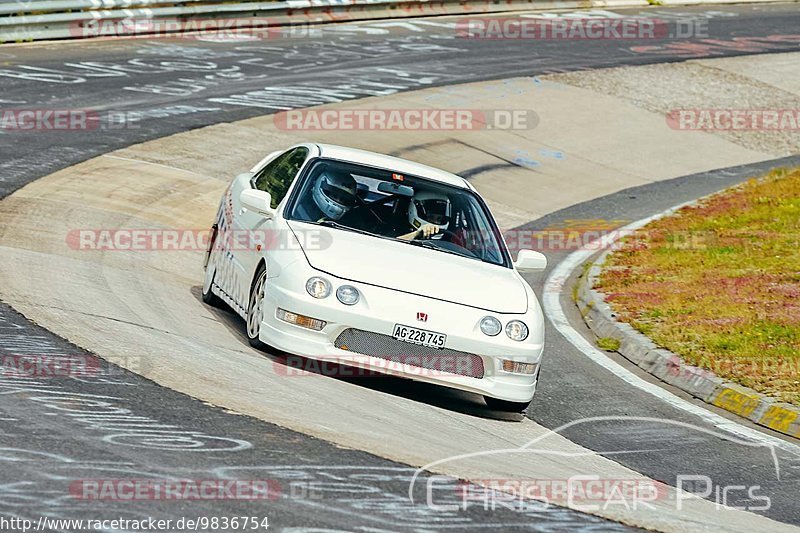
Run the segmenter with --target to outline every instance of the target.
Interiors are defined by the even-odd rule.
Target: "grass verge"
[[[611,337],[601,337],[597,339],[596,343],[599,348],[603,350],[612,352],[617,351],[620,347],[620,342],[618,339]]]
[[[800,169],[776,171],[713,196],[695,206],[683,208],[674,215],[655,221],[621,243],[620,248],[609,255],[597,285],[620,318],[651,338],[656,343],[678,354],[687,362],[789,403],[800,405]]]

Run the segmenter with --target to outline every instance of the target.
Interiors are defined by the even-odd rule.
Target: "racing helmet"
[[[425,224],[432,224],[438,226],[442,231],[446,230],[450,222],[451,210],[451,205],[448,196],[442,193],[430,191],[421,191],[414,194],[409,206],[408,215],[410,224],[415,228],[419,228]]]
[[[338,171],[327,168],[317,177],[312,190],[312,197],[317,206],[328,219],[339,220],[356,204],[357,198],[356,194],[357,186],[355,179],[345,171]]]

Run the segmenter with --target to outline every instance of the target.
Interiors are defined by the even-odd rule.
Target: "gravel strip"
[[[743,70],[749,70],[746,65],[755,61],[763,61],[763,68],[769,70],[770,60],[785,62],[788,56],[800,64],[800,53],[768,54],[727,59],[716,69],[716,60],[705,60],[574,72],[545,76],[551,81],[574,86],[617,97],[643,109],[665,115],[664,127],[669,127],[666,120],[666,114],[675,109],[789,109],[800,110],[800,95],[743,74],[732,72],[736,67],[735,62],[739,61]],[[712,133],[746,148],[779,156],[791,155],[800,152],[800,130],[789,131],[721,131]]]

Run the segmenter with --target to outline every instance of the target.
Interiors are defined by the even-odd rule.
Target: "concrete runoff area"
[[[117,151],[35,181],[0,203],[0,244],[7,259],[0,266],[5,283],[0,296],[31,319],[80,346],[125,366],[125,359],[144,357],[141,374],[163,385],[220,406],[351,447],[419,466],[453,456],[466,455],[435,466],[434,471],[475,479],[519,477],[564,479],[579,473],[636,480],[640,475],[574,444],[526,419],[518,424],[476,418],[321,377],[285,380],[276,362],[247,346],[242,326],[232,314],[210,309],[199,302],[202,252],[78,251],[68,244],[69,230],[131,228],[206,228],[212,220],[220,194],[231,176],[250,167],[268,152],[302,140],[334,142],[390,153],[456,172],[484,168],[470,179],[491,205],[502,227],[510,228],[563,207],[637,185],[710,169],[770,159],[776,155],[710,133],[678,131],[668,128],[664,116],[617,97],[544,79],[539,85],[526,78],[429,90],[327,106],[332,109],[468,107],[477,108],[534,109],[540,118],[535,128],[527,130],[428,131],[398,132],[349,131],[345,142],[341,132],[305,132],[277,130],[271,116],[201,129]],[[664,530],[724,527],[732,531],[791,528],[755,514],[739,511],[716,513],[712,502],[690,498],[676,511],[673,490],[670,497],[652,503],[653,509],[598,508],[592,513],[633,525]],[[539,438],[536,460],[521,462],[511,453],[469,457],[475,452],[517,448]],[[726,58],[726,70],[742,64],[739,73],[785,55]],[[708,59],[701,70],[711,79],[719,72]],[[682,66],[663,65],[660,80]],[[531,164],[549,156],[553,164]],[[712,93],[704,106],[716,107]]]

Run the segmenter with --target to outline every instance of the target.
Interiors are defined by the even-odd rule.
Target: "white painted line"
[[[588,243],[580,249],[572,253],[554,268],[545,283],[543,294],[543,307],[546,315],[560,334],[591,360],[632,386],[651,395],[675,408],[699,417],[716,428],[750,440],[761,442],[800,456],[800,446],[753,429],[719,415],[683,399],[655,384],[646,381],[614,361],[584,338],[569,322],[561,305],[560,296],[566,282],[574,270],[584,263],[598,251],[596,244]],[[610,245],[627,233],[638,229],[655,220],[671,214],[682,207],[694,202],[686,202],[657,214],[626,225],[607,239]]]

